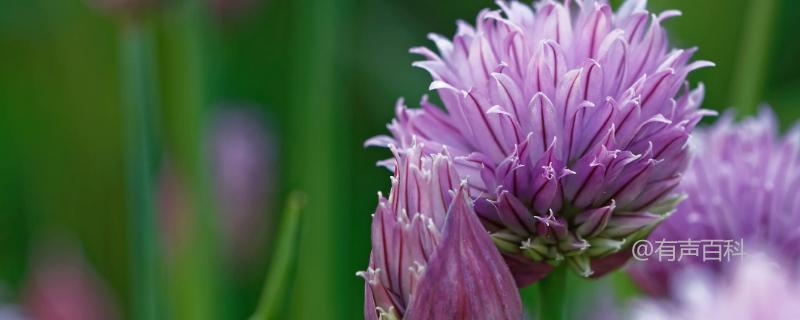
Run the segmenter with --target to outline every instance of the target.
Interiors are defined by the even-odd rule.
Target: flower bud
[[[502,257],[478,219],[468,192],[468,182],[458,180],[452,159],[444,155],[420,156],[421,146],[401,150],[395,149],[395,173],[389,198],[379,197],[379,204],[373,217],[372,232],[372,251],[368,269],[357,274],[365,279],[365,319],[522,319],[521,301],[512,276]]]

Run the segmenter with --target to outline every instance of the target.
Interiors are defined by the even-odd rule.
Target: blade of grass
[[[733,79],[730,102],[737,110],[739,116],[746,116],[754,113],[757,106],[763,98],[763,90],[767,76],[767,66],[775,22],[776,0],[761,0],[757,1],[750,1],[743,38],[739,52],[738,63]]]
[[[251,320],[261,320],[278,319],[281,308],[287,301],[289,296],[287,292],[297,263],[298,245],[300,237],[301,215],[305,202],[305,194],[295,191],[289,196],[279,230],[278,239],[271,259],[269,272],[266,278],[259,304]]]
[[[155,216],[153,186],[156,163],[156,144],[154,134],[154,111],[158,100],[156,86],[156,66],[154,54],[154,40],[152,28],[149,21],[137,20],[123,26],[120,38],[121,69],[125,113],[126,173],[129,213],[129,233],[132,257],[133,291],[133,310],[135,319],[162,319],[161,289],[159,285],[161,276],[159,260],[158,239]]]

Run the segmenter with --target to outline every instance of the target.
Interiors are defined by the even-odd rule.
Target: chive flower
[[[448,153],[453,157],[454,169],[460,177],[470,177],[470,193],[478,196],[474,209],[503,253],[519,285],[526,285],[547,275],[554,266],[565,263],[584,276],[598,276],[622,265],[627,260],[626,247],[644,236],[663,219],[679,197],[673,192],[690,157],[685,143],[695,126],[707,112],[699,109],[704,93],[702,85],[692,90],[685,77],[695,69],[714,65],[706,61],[690,61],[696,49],[670,49],[663,21],[681,14],[674,10],[655,15],[645,10],[645,1],[627,0],[615,13],[605,1],[544,1],[529,6],[518,2],[498,2],[499,10],[481,10],[474,26],[460,20],[453,40],[437,34],[429,35],[439,53],[421,46],[410,50],[424,59],[413,64],[428,71],[433,79],[429,89],[436,91],[444,109],[423,96],[420,108],[408,109],[401,98],[396,106],[396,118],[388,125],[391,135],[371,138],[366,145],[409,147],[415,140],[423,144],[424,154]]]
[[[677,206],[676,212],[663,224],[654,230],[650,240],[702,240],[706,239],[733,240],[738,242],[747,259],[756,254],[769,254],[778,262],[795,271],[800,264],[800,228],[796,225],[800,217],[800,129],[800,123],[783,136],[778,133],[777,119],[770,108],[764,106],[757,116],[744,119],[739,123],[735,123],[733,113],[727,113],[712,127],[698,132],[692,139],[692,147],[696,153],[679,188],[688,195],[688,199]],[[672,291],[671,284],[680,270],[691,267],[703,269],[713,274],[726,274],[731,267],[738,265],[738,258],[730,262],[704,262],[702,257],[688,256],[680,261],[662,262],[653,259],[631,266],[630,273],[638,284],[647,292],[653,295],[669,295]]]

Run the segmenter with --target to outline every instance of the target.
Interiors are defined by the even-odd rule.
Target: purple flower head
[[[475,209],[506,258],[520,286],[544,277],[554,265],[565,262],[584,276],[598,276],[622,264],[627,259],[622,248],[643,236],[664,217],[675,197],[671,194],[688,162],[686,142],[696,123],[708,112],[698,109],[703,97],[703,86],[690,90],[685,78],[690,71],[713,64],[706,61],[689,62],[696,49],[668,49],[667,34],[660,24],[680,13],[674,10],[653,16],[644,9],[645,1],[627,1],[615,14],[605,2],[591,1],[566,2],[540,1],[531,7],[517,2],[497,2],[501,10],[482,10],[474,27],[460,20],[453,40],[431,33],[439,53],[422,47],[410,49],[425,59],[413,64],[426,70],[434,77],[429,89],[436,90],[444,105],[443,110],[423,97],[420,109],[407,109],[400,99],[393,122],[388,126],[392,136],[380,136],[367,141],[367,145],[410,145],[414,139],[424,143],[424,153],[450,152],[458,175],[471,178],[470,191],[479,196]]]
[[[459,181],[451,158],[441,154],[421,156],[421,148],[417,145],[406,149],[394,149],[396,164],[389,199],[379,195],[379,204],[373,216],[372,231],[372,250],[368,270],[356,273],[365,279],[365,319],[522,319],[522,308],[516,285],[510,271],[474,212],[466,181]]]
[[[712,128],[702,130],[692,138],[692,148],[697,152],[685,174],[679,189],[688,195],[688,199],[677,206],[676,212],[662,225],[654,230],[650,240],[701,240],[705,239],[742,240],[746,256],[763,250],[794,270],[800,266],[800,229],[797,224],[800,219],[800,126],[795,126],[785,137],[779,137],[775,116],[769,108],[762,108],[758,116],[746,119],[736,125],[732,113],[725,114]],[[706,269],[710,272],[718,274],[736,263],[715,263],[703,262],[701,257],[688,257],[679,263],[650,261],[632,266],[631,274],[644,290],[655,295],[670,294],[672,280],[679,270],[692,266]]]
[[[652,299],[641,301],[634,307],[631,319],[642,320],[695,320],[718,319],[744,320],[759,319],[784,320],[800,319],[800,284],[785,271],[765,257],[758,257],[758,259],[749,259],[742,265],[731,273],[726,281],[718,281],[708,273],[687,273],[673,280],[677,290],[675,299],[668,300]]]

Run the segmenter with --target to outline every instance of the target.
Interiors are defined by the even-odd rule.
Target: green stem
[[[747,24],[743,29],[743,38],[740,42],[740,47],[737,67],[733,79],[730,102],[739,112],[739,116],[745,116],[753,113],[762,96],[762,92],[766,78],[767,61],[770,50],[772,36],[771,32],[775,24],[773,17],[776,9],[776,0],[760,0],[758,1],[750,1],[748,13],[746,17]]]
[[[567,267],[562,265],[556,268],[545,278],[539,282],[540,290],[540,303],[539,305],[540,315],[539,319],[548,320],[567,320],[566,310],[567,282],[568,273],[569,271]]]
[[[154,133],[154,111],[157,99],[153,33],[150,26],[146,21],[136,21],[124,26],[120,39],[121,69],[125,114],[126,175],[129,211],[129,231],[132,259],[134,319],[161,319],[161,309],[160,270],[157,232],[154,205],[153,183],[156,164],[156,147]]]
[[[301,214],[305,200],[305,195],[299,192],[293,192],[288,199],[280,227],[274,252],[271,259],[271,264],[257,309],[251,320],[259,320],[278,319],[282,303],[288,302],[287,292],[292,274],[296,264],[301,221]]]
[[[526,319],[538,319],[540,308],[540,287],[538,283],[536,283],[519,289],[520,296],[523,303],[523,308],[526,314]]]
[[[343,29],[347,22],[343,17],[351,1],[326,1],[301,0],[291,2],[292,25],[289,46],[293,49],[290,61],[291,69],[287,76],[289,88],[287,138],[292,143],[288,156],[288,181],[292,181],[293,187],[305,191],[309,200],[304,213],[306,221],[314,221],[302,225],[304,235],[299,244],[298,273],[302,275],[294,284],[293,302],[288,319],[327,319],[348,317],[345,311],[351,304],[349,299],[357,292],[342,292],[352,287],[352,280],[341,277],[352,272],[341,269],[350,262],[344,247],[352,223],[336,215],[349,212],[348,193],[342,190],[342,184],[347,183],[349,163],[345,161],[347,156],[349,128],[346,109],[342,99],[342,92],[347,90],[342,86],[339,51],[345,39]],[[307,301],[313,301],[314,307],[309,307]]]
[[[221,257],[216,207],[211,188],[204,134],[207,127],[209,98],[204,36],[205,28],[205,8],[202,1],[176,1],[170,9],[164,11],[160,19],[161,35],[165,105],[169,106],[166,113],[171,141],[171,148],[179,175],[185,179],[191,205],[186,245],[180,249],[170,270],[171,287],[174,291],[174,319],[228,319],[228,298],[224,268]]]

